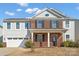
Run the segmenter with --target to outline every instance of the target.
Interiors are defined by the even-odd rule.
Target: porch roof
[[[31,32],[36,33],[46,33],[50,32],[51,34],[51,32],[55,33],[59,32],[63,33],[67,31],[67,29],[29,29]]]

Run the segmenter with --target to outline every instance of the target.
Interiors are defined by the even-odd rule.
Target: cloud
[[[41,12],[42,10],[39,9],[38,12],[37,10],[35,14],[37,14]]]
[[[33,9],[29,8],[24,11],[30,14],[34,12]]]
[[[7,11],[5,11],[5,14],[11,16],[15,15],[15,13]]]
[[[35,14],[36,14],[40,11],[42,11],[38,8],[29,8],[24,11],[30,14],[34,13]]]
[[[23,10],[21,9],[17,9],[18,10],[15,10],[19,12]]]
[[[20,5],[22,7],[27,7],[28,5],[28,3],[18,3],[18,5]]]
[[[33,8],[33,11],[35,11],[39,10],[39,8]]]

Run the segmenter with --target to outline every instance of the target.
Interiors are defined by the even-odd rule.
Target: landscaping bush
[[[27,48],[31,48],[31,52],[34,52],[34,45],[31,40],[25,42],[25,47]]]
[[[75,47],[78,48],[79,48],[79,43],[77,42],[75,42]]]
[[[64,41],[63,43],[64,47],[68,47],[69,45],[69,41]]]
[[[69,43],[69,47],[75,47],[75,42],[71,41]]]
[[[29,40],[25,42],[25,46],[26,48],[30,48],[34,47],[34,45],[31,40]]]
[[[75,47],[75,42],[68,40],[66,41],[64,41],[63,44],[64,47]]]
[[[0,47],[3,47],[3,43],[0,43]]]

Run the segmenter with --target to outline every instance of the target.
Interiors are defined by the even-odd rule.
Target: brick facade
[[[45,41],[40,42],[34,41],[37,39],[35,38],[37,34],[41,34],[39,33],[34,33],[33,39],[35,39],[33,41],[35,45],[35,47],[48,47],[48,38],[47,33],[40,33],[44,35],[44,39],[43,40]],[[61,46],[62,42],[62,34],[60,33],[50,33],[50,38],[49,36],[50,40],[50,47],[53,47],[54,46],[52,40],[54,34],[56,34],[58,37],[56,46],[59,47]]]
[[[44,20],[44,27],[45,29],[49,29],[50,27],[50,20]]]
[[[60,33],[51,33],[50,36],[50,46],[53,47],[54,46],[52,40],[54,34],[56,34],[58,37],[57,41],[57,45],[55,46],[60,47],[62,43],[62,34]]]
[[[35,29],[35,20],[31,20],[30,23],[31,21],[31,28],[34,29]]]
[[[45,19],[47,20],[44,20],[44,28],[42,29],[51,29],[51,21],[49,19]],[[30,20],[31,24],[31,29],[36,29],[36,20],[32,20],[34,19]],[[63,24],[62,21],[59,21],[59,25],[58,29],[63,28]]]
[[[39,33],[35,33],[35,32],[33,32],[33,41],[35,45],[35,47],[48,47],[48,33],[46,32],[46,33],[43,33],[40,31]],[[62,43],[62,37],[60,37],[61,36],[61,33],[50,33],[50,47],[53,47],[54,45],[53,45],[53,42],[51,41],[53,36],[53,34],[57,34],[58,37],[58,39],[57,39],[57,45],[56,46],[58,46],[58,47],[61,46],[61,43]],[[44,20],[44,28],[43,29],[51,29],[51,20],[48,19]],[[37,42],[35,41],[35,38],[37,34],[43,34],[44,35],[44,39],[43,39],[44,41],[40,43],[40,42]],[[38,29],[36,28],[36,20],[34,20],[33,19],[29,21],[31,22],[31,29]],[[57,29],[61,29],[63,24],[62,24],[62,21],[59,21],[59,27]],[[59,37],[60,37],[60,38]]]

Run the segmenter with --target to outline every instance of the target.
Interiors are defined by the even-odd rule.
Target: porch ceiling
[[[49,33],[54,32],[52,33],[56,32],[54,33],[60,32],[64,33],[65,31],[66,33],[67,29],[28,29],[32,32],[38,33],[42,32],[41,33],[51,32]]]

